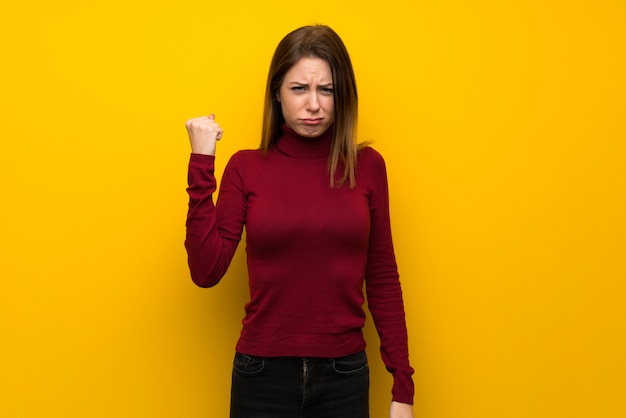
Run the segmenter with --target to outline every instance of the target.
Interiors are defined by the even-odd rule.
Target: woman
[[[213,115],[189,120],[187,124],[192,150],[189,166],[189,205],[186,246],[192,279],[199,287],[215,286],[226,272],[245,227],[250,296],[234,360],[231,396],[231,417],[304,417],[323,418],[368,417],[369,376],[362,329],[365,322],[363,286],[365,281],[368,304],[381,340],[381,356],[394,378],[391,418],[412,417],[413,388],[401,289],[391,240],[386,172],[383,159],[374,149],[356,144],[357,92],[351,61],[344,44],[331,28],[319,25],[302,27],[290,33],[279,43],[270,66],[266,92],[261,149],[239,151],[227,162],[216,205],[211,200],[217,184],[213,173],[216,144],[223,132]]]

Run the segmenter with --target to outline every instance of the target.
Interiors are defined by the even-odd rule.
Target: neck
[[[330,151],[332,142],[333,132],[332,126],[321,135],[313,138],[304,137],[298,134],[284,124],[282,126],[282,136],[276,143],[276,148],[282,153],[290,157],[304,159],[328,158]]]

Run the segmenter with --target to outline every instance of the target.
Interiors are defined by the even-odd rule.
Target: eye
[[[302,86],[294,86],[290,88],[290,90],[296,93],[304,92],[305,88]]]
[[[322,94],[327,95],[333,95],[333,89],[331,88],[321,88],[320,90]]]

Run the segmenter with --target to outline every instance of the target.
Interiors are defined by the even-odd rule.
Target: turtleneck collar
[[[308,138],[301,136],[282,123],[282,135],[275,145],[280,152],[292,158],[307,159],[328,158],[330,152],[333,134],[333,126],[329,127],[321,136],[313,138]]]

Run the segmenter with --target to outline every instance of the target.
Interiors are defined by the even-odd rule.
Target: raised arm
[[[241,237],[245,215],[245,205],[241,191],[241,178],[237,173],[236,167],[227,168],[222,181],[222,189],[228,190],[227,197],[215,207],[213,199],[217,183],[214,174],[216,140],[221,138],[223,131],[212,116],[191,119],[186,123],[192,150],[189,162],[188,181],[189,206],[186,224],[186,233],[185,246],[188,256],[188,262],[192,279],[199,287],[211,287],[218,283],[227,270]],[[226,208],[220,211],[220,204]]]

